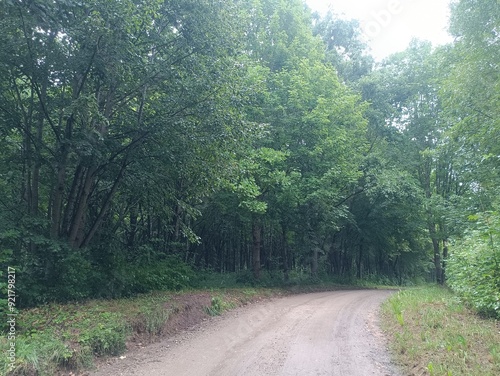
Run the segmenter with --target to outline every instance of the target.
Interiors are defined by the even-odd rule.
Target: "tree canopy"
[[[3,1],[0,13],[0,265],[18,268],[21,305],[35,305],[49,301],[121,296],[157,289],[189,287],[202,273],[237,273],[242,281],[334,278],[341,281],[367,279],[404,284],[427,280],[450,284],[470,297],[478,280],[492,298],[475,302],[486,312],[500,312],[499,286],[487,283],[472,269],[499,281],[498,220],[499,153],[499,2],[462,0],[452,3],[450,29],[456,41],[440,48],[416,39],[404,50],[376,64],[367,52],[357,21],[334,16],[313,14],[301,0],[142,1]]]

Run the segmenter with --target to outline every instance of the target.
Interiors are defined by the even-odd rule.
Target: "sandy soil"
[[[93,376],[238,376],[307,375],[384,376],[398,376],[397,372],[391,364],[386,349],[385,339],[378,326],[378,312],[380,303],[390,295],[391,291],[369,290],[325,292],[296,295],[254,304],[234,310],[221,317],[209,320],[201,325],[157,343],[128,352],[125,357],[112,359],[105,364],[101,364]]]

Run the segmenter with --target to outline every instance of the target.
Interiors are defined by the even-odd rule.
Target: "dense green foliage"
[[[499,112],[498,44],[499,10],[496,0],[453,2],[450,30],[456,38],[453,44],[435,49],[427,42],[413,41],[407,49],[377,64],[366,53],[358,22],[311,14],[301,0],[144,1],[3,1],[0,10],[0,273],[16,268],[17,307],[88,298],[125,296],[157,289],[180,289],[202,283],[199,278],[209,273],[239,273],[244,283],[254,283],[265,276],[283,283],[295,275],[349,281],[364,279],[409,283],[431,278],[442,284],[449,276],[452,286],[476,303],[472,297],[498,296],[498,249],[469,218],[490,218],[498,224]],[[480,309],[498,315],[498,306],[490,298]]]
[[[468,203],[458,206],[462,215],[468,215],[468,223],[464,232],[455,236],[456,244],[452,249],[448,272],[450,285],[478,310],[485,314],[500,317],[500,249],[498,245],[500,230],[499,196],[500,130],[500,71],[499,67],[500,55],[498,31],[500,27],[500,4],[494,0],[489,0],[480,2],[465,0],[453,4],[450,30],[458,39],[448,59],[454,60],[450,74],[443,82],[442,93],[448,117],[454,121],[450,134],[455,150],[461,155],[454,157],[463,164],[469,176],[471,189],[468,195]],[[458,221],[460,217],[456,214],[448,217],[448,222]]]
[[[498,212],[482,213],[476,221],[476,228],[467,233],[465,237],[457,242],[448,261],[447,270],[449,275],[448,280],[450,287],[466,299],[475,308],[483,314],[500,318],[500,250],[499,246],[500,238],[500,217]]]

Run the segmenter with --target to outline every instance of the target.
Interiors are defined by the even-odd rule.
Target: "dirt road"
[[[367,290],[356,290],[303,294],[282,298],[237,309],[209,322],[197,329],[128,354],[125,359],[118,359],[102,367],[91,375],[98,376],[171,376],[258,376],[287,375],[316,376],[325,375],[366,376],[370,375],[393,376],[397,375],[390,363],[382,334],[378,326],[377,316],[380,303],[390,295],[391,291]]]

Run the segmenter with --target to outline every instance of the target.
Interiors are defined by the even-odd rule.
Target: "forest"
[[[362,279],[394,284],[445,283],[485,314],[500,317],[500,79],[500,6],[497,0],[453,0],[449,30],[455,41],[442,47],[414,39],[406,50],[377,63],[369,54],[358,21],[314,13],[300,0],[58,0],[1,0],[0,13],[0,288],[7,289],[7,268],[16,268],[17,306],[22,307],[100,297],[116,298],[159,289],[178,289],[198,284],[202,278],[232,275],[242,284],[273,283],[328,279],[349,282]]]

